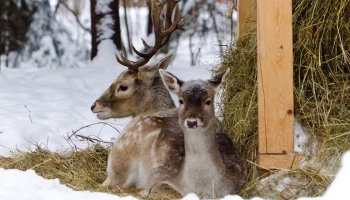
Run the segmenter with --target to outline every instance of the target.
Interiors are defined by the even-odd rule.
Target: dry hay
[[[71,149],[67,151],[55,153],[37,146],[35,150],[22,152],[18,150],[12,154],[14,155],[8,158],[4,157],[0,157],[0,168],[8,169],[33,170],[39,175],[46,179],[53,179],[58,178],[62,184],[64,184],[73,189],[79,191],[87,190],[97,192],[104,192],[118,195],[119,196],[126,196],[131,195],[138,198],[145,198],[151,200],[159,200],[170,199],[163,195],[152,197],[140,196],[140,189],[130,188],[121,188],[113,189],[101,187],[100,185],[105,179],[107,175],[106,173],[107,159],[109,150],[97,144],[87,149],[81,150]]]
[[[295,117],[308,131],[315,144],[317,144],[317,153],[310,158],[308,163],[303,169],[293,170],[284,170],[279,172],[271,178],[262,182],[255,181],[257,176],[255,163],[257,155],[258,140],[257,73],[257,52],[256,27],[250,30],[234,44],[224,57],[224,61],[218,72],[230,67],[230,73],[225,84],[222,102],[222,117],[224,126],[248,161],[248,182],[240,194],[246,198],[256,195],[276,199],[291,199],[301,196],[317,196],[323,193],[333,178],[334,173],[339,166],[339,155],[350,148],[350,4],[350,0],[293,0],[293,26],[294,58],[294,93]],[[310,143],[303,148],[313,148]],[[288,183],[282,188],[282,182]],[[291,181],[285,180],[289,177]]]
[[[97,186],[102,183],[106,175],[105,171],[108,151],[100,146],[95,146],[95,147],[81,151],[76,151],[56,153],[51,152],[42,148],[38,147],[34,151],[24,152],[19,151],[15,152],[13,157],[9,158],[4,158],[0,157],[0,168],[26,170],[30,169],[35,170],[37,174],[47,179],[59,178],[60,182],[76,190],[84,190],[107,191]]]

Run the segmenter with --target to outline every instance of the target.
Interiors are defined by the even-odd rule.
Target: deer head
[[[155,65],[141,67],[137,70],[132,70],[128,69],[121,73],[117,79],[112,84],[94,103],[91,108],[92,112],[97,113],[97,117],[102,120],[112,118],[119,118],[131,116],[134,116],[140,113],[160,108],[165,108],[174,106],[170,96],[166,94],[167,92],[161,80],[158,70],[161,69],[166,69],[171,60],[172,53],[169,53]],[[164,99],[160,99],[161,96]]]
[[[177,95],[179,99],[179,123],[185,132],[190,131],[196,131],[200,130],[207,129],[212,126],[216,123],[215,111],[213,102],[214,102],[215,95],[219,90],[225,78],[229,71],[223,72],[218,74],[211,79],[206,81],[202,80],[193,80],[185,82],[181,80],[172,74],[161,69],[160,72],[162,79],[169,91]]]
[[[146,53],[138,52],[130,40],[133,51],[141,58],[137,61],[131,61],[126,59],[121,51],[119,57],[116,53],[116,58],[119,63],[129,68],[120,74],[116,81],[97,99],[91,107],[92,113],[97,113],[97,117],[100,119],[119,118],[138,115],[138,114],[159,109],[172,108],[174,105],[159,75],[159,69],[166,69],[172,58],[172,53],[168,54],[155,65],[151,66],[144,65],[158,52],[158,50],[167,43],[171,35],[176,29],[180,29],[186,23],[188,16],[184,19],[180,21],[180,12],[177,4],[178,0],[168,0],[161,3],[156,0],[152,0],[152,20],[154,25],[155,45],[152,47],[146,43],[143,39],[141,39],[147,51]],[[165,22],[164,28],[160,19],[162,8],[167,4],[165,11]],[[172,16],[175,9],[175,13],[172,21]]]

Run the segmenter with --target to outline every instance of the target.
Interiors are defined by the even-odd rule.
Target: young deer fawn
[[[217,130],[217,121],[214,109],[214,100],[216,92],[219,90],[224,79],[228,72],[218,74],[213,78],[207,81],[199,80],[194,80],[186,82],[182,81],[173,75],[161,69],[160,72],[162,78],[169,91],[178,95],[180,104],[179,113],[179,124],[184,133],[185,153],[185,159],[178,177],[174,177],[164,182],[183,195],[192,192],[203,195],[203,197],[222,197],[228,194],[236,194],[245,182],[245,164],[228,135]]]

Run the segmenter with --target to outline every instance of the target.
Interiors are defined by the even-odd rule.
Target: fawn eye
[[[128,88],[128,86],[120,85],[119,90],[124,91],[126,91]]]
[[[180,104],[183,104],[183,100],[181,98],[179,101]]]
[[[210,99],[209,101],[208,99],[205,104],[208,105],[212,104],[211,103]]]

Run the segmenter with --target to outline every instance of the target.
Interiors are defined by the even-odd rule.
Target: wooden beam
[[[258,90],[259,142],[259,153],[294,153],[294,131],[293,122],[294,118],[293,111],[293,58],[292,35],[292,0],[257,0],[258,18],[258,81]]]
[[[238,37],[244,34],[249,28],[252,24],[256,23],[257,18],[256,1],[257,0],[238,0],[237,8],[238,12],[238,29],[237,31]]]
[[[272,169],[294,169],[298,167],[299,167],[300,164],[304,157],[300,155],[294,154],[296,155],[280,155],[260,154],[259,157],[259,166],[263,167],[261,168]]]

